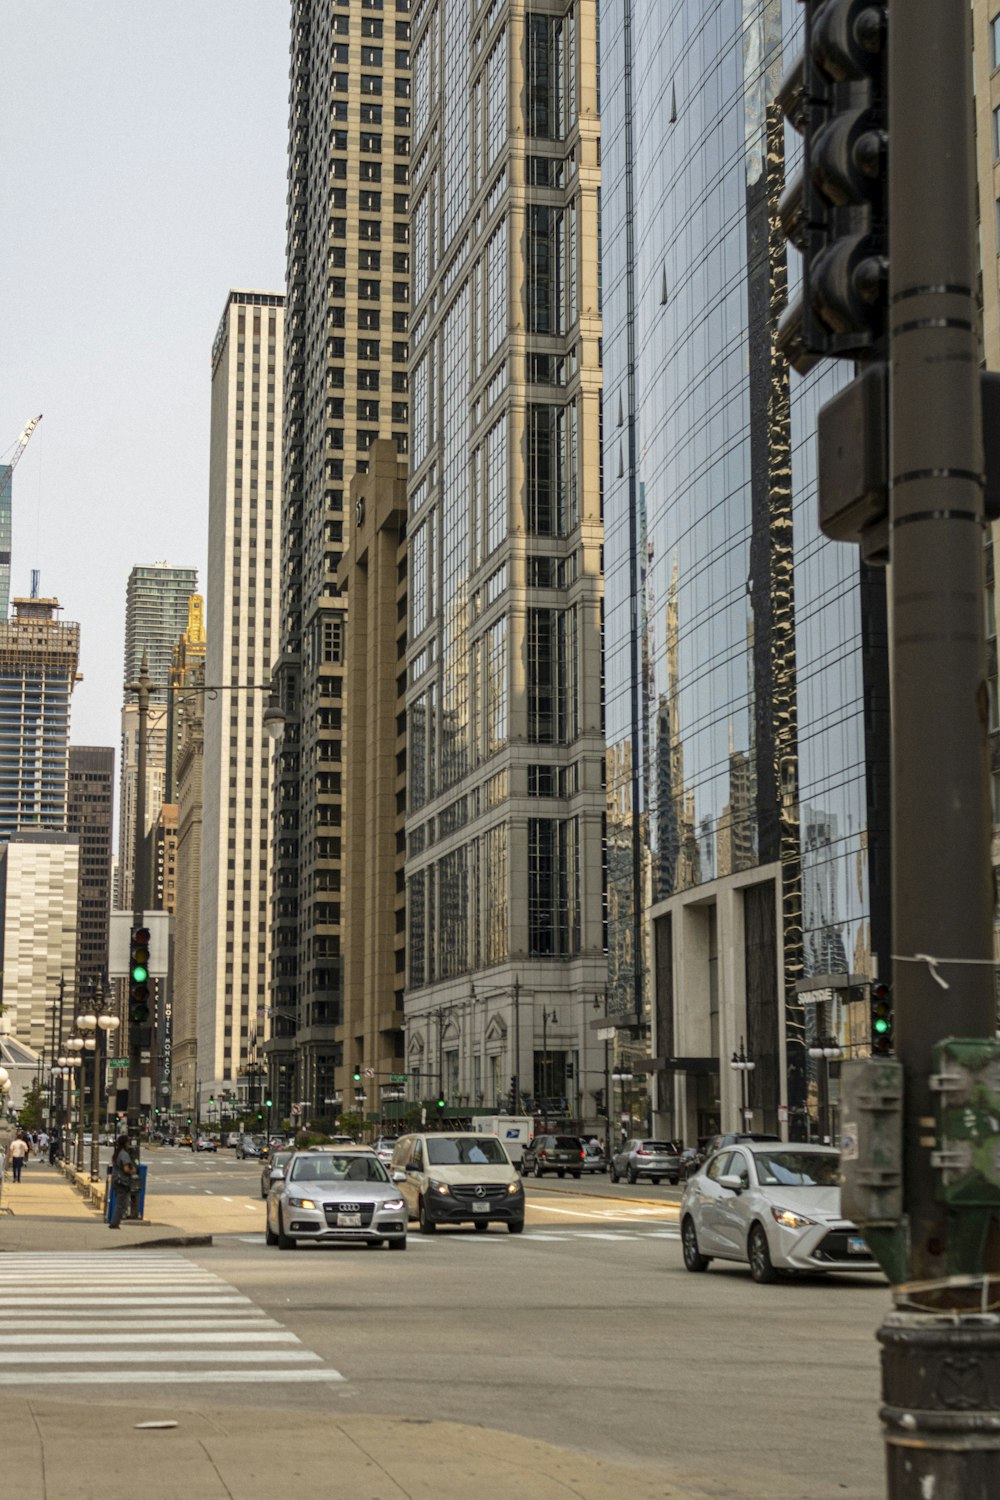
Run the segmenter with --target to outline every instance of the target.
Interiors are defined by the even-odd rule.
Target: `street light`
[[[824,1087],[822,1091],[821,1110],[821,1121],[825,1137],[832,1142],[833,1135],[832,1122],[832,1103],[830,1095],[830,1063],[843,1059],[844,1051],[835,1037],[830,1036],[819,1039],[807,1048],[808,1057],[825,1062],[825,1069],[821,1076]]]
[[[740,1074],[741,1094],[741,1124],[745,1129],[747,1122],[748,1112],[747,1097],[747,1075],[755,1069],[756,1064],[745,1053],[744,1039],[741,1035],[739,1052],[733,1052],[730,1064],[731,1068]]]
[[[551,1078],[551,1074],[547,1052],[547,1027],[550,1022],[554,1025],[558,1024],[558,1019],[554,1008],[550,1015],[547,1007],[543,1007],[542,1019],[543,1033],[543,1049],[541,1081],[545,1091],[543,1095],[543,1131],[547,1131],[547,1118]]]

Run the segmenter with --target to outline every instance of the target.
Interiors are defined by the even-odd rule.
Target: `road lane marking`
[[[149,1342],[149,1331],[124,1331],[112,1333],[51,1332],[13,1335],[5,1332],[3,1341],[5,1350],[11,1347],[49,1347],[57,1345],[84,1344],[88,1346]],[[258,1331],[246,1332],[227,1329],[219,1332],[161,1332],[159,1328],[155,1331],[157,1345],[180,1344],[217,1344],[221,1345],[263,1343],[301,1343],[296,1335],[288,1331]]]
[[[4,1366],[42,1364],[117,1363],[184,1363],[218,1361],[221,1352],[215,1349],[181,1348],[173,1350],[124,1348],[79,1352],[75,1350],[19,1351],[4,1354]],[[308,1363],[321,1361],[320,1355],[308,1349],[273,1349],[269,1347],[258,1350],[236,1349],[226,1350],[224,1356],[227,1362],[252,1364],[264,1361],[297,1362]]]
[[[619,1219],[623,1222],[629,1221],[615,1210],[606,1210],[591,1212],[584,1210],[563,1208],[548,1204],[537,1204],[528,1200],[528,1207],[543,1212],[560,1214],[579,1219],[591,1219],[606,1222],[610,1219]],[[664,1218],[661,1222],[670,1222],[670,1218]]]
[[[310,1367],[293,1369],[180,1371],[176,1370],[78,1371],[54,1372],[0,1371],[0,1387],[32,1385],[107,1384],[137,1385],[198,1384],[266,1383],[274,1384],[324,1381],[342,1382],[346,1379],[340,1372],[330,1367]]]

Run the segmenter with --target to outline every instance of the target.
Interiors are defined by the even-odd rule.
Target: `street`
[[[278,1409],[315,1408],[463,1422],[545,1440],[606,1459],[662,1466],[664,1478],[724,1500],[871,1500],[882,1491],[875,1329],[885,1307],[885,1287],[873,1278],[807,1279],[758,1288],[743,1268],[714,1265],[704,1276],[686,1274],[679,1254],[676,1189],[611,1186],[605,1177],[528,1184],[527,1232],[445,1230],[426,1238],[413,1229],[405,1258],[354,1247],[308,1246],[284,1254],[263,1245],[259,1163],[165,1149],[146,1153],[152,1179],[146,1215],[217,1236],[209,1249],[129,1251],[126,1225],[118,1255],[0,1258],[0,1296],[7,1329],[2,1384],[49,1397],[148,1401],[155,1417],[203,1403],[265,1407],[278,1430]]]

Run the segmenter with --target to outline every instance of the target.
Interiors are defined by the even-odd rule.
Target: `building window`
[[[991,65],[993,69],[1000,67],[1000,12],[990,20],[991,54]]]

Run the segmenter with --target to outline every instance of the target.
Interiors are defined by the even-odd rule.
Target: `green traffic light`
[[[889,1023],[887,1019],[879,1017],[874,1021],[874,1029],[877,1034],[882,1035],[886,1034],[889,1030]]]
[[[133,966],[131,974],[133,984],[144,984],[148,979],[148,969],[139,963]]]

